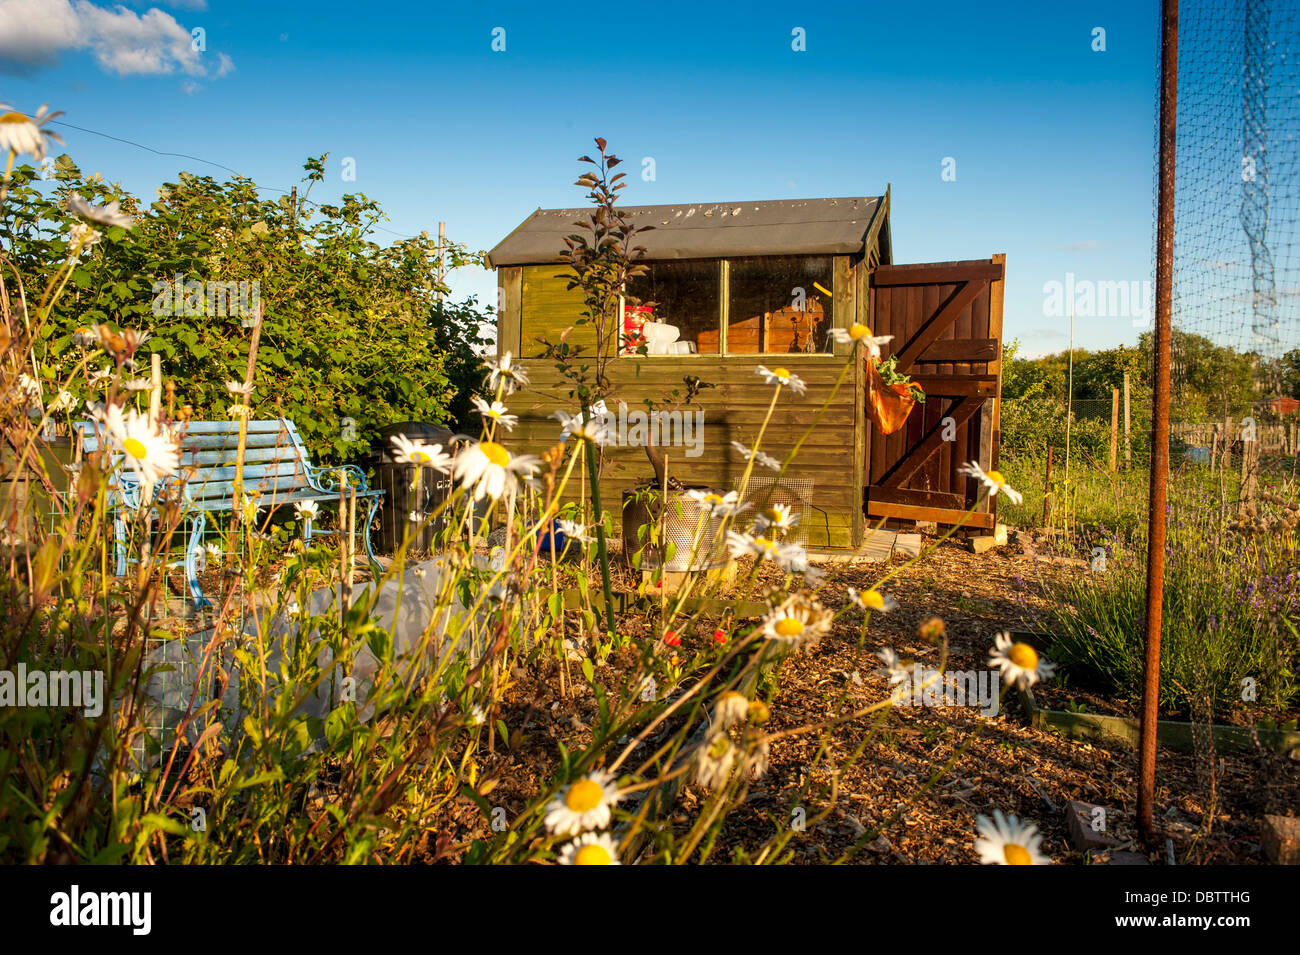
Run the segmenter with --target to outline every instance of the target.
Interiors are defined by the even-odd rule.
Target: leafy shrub
[[[70,389],[78,399],[103,398],[72,373],[88,354],[72,340],[79,327],[149,328],[151,336],[138,353],[135,374],[148,375],[149,354],[161,355],[165,376],[175,382],[177,404],[190,404],[197,419],[222,419],[231,400],[224,383],[244,378],[250,321],[233,303],[216,299],[209,285],[195,295],[185,282],[247,283],[243,305],[264,307],[254,416],[292,418],[322,464],[353,458],[383,425],[412,418],[467,426],[469,395],[482,388],[483,366],[476,352],[487,340],[475,303],[438,305],[436,239],[426,234],[382,247],[370,238],[374,224],[385,217],[377,204],[362,195],[346,195],[338,206],[310,202],[310,187],[323,178],[324,157],[307,161],[302,200],[262,198],[254,182],[238,177],[224,183],[183,172],[151,205],[80,171],[66,155],[56,160],[54,186],[41,182],[30,165],[18,166],[0,217],[0,242],[32,287],[41,287],[67,258],[71,225],[62,212],[73,195],[94,202],[119,201],[123,211],[140,216],[134,228],[111,227],[104,240],[81,252],[66,289],[40,327],[35,353],[45,385],[71,378]],[[448,268],[475,260],[461,246],[447,249]]]

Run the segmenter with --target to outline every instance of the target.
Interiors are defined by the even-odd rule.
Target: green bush
[[[248,312],[259,300],[264,310],[253,411],[258,418],[282,415],[295,421],[322,464],[348,460],[364,449],[378,427],[414,418],[468,426],[468,396],[482,386],[483,318],[473,303],[439,306],[436,241],[425,234],[384,247],[369,238],[383,211],[363,195],[346,195],[338,206],[309,201],[310,187],[323,178],[324,157],[307,161],[302,199],[263,198],[253,181],[238,177],[226,182],[184,173],[160,189],[158,199],[149,205],[95,175],[85,176],[66,155],[56,160],[54,183],[42,183],[31,166],[19,166],[0,217],[0,241],[32,287],[39,287],[67,258],[70,225],[62,210],[74,194],[95,204],[113,200],[140,219],[130,231],[116,226],[83,254],[48,319],[41,323],[35,355],[47,394],[65,385],[80,399],[99,398],[75,370],[86,354],[73,340],[77,329],[100,324],[150,330],[135,375],[148,376],[148,354],[160,354],[165,378],[177,381],[176,408],[190,404],[197,419],[222,419],[231,400],[225,382],[244,380],[251,322]],[[185,282],[220,283],[245,310],[215,297],[210,284],[186,289]],[[447,250],[448,268],[476,260],[460,246]],[[232,293],[245,282],[243,299]]]

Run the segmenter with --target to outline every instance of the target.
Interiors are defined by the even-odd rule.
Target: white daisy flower
[[[696,504],[701,509],[716,513],[720,516],[738,513],[749,507],[740,503],[738,492],[733,490],[723,493],[710,489],[692,489],[684,492],[682,496]]]
[[[869,327],[861,323],[856,323],[847,329],[831,329],[831,335],[836,342],[844,344],[862,344],[870,357],[879,359],[881,353],[880,346],[893,340],[893,336],[873,336]]]
[[[487,712],[481,705],[475,704],[471,706],[468,714],[469,718],[468,722],[470,726],[476,727],[484,724],[487,720]]]
[[[620,797],[612,776],[602,771],[597,771],[563,788],[552,800],[547,807],[544,823],[549,832],[556,835],[577,835],[587,830],[604,828],[609,825],[612,807]]]
[[[620,865],[615,842],[608,833],[592,833],[582,835],[566,844],[557,857],[558,865]]]
[[[568,540],[582,543],[586,543],[590,542],[590,538],[586,534],[586,528],[582,523],[566,520],[560,520],[558,523],[559,532]]]
[[[727,545],[732,558],[738,558],[747,555],[752,555],[761,560],[770,558],[775,559],[781,550],[781,545],[777,542],[760,535],[756,536],[745,532],[727,531]]]
[[[1008,632],[1004,631],[995,635],[995,646],[988,659],[988,665],[1000,669],[1004,683],[1026,689],[1041,680],[1049,679],[1054,671],[1056,665],[1041,658],[1037,651],[1027,643],[1014,641]]]
[[[205,547],[206,560],[212,564],[218,564],[222,561],[223,553],[220,546],[215,543],[208,543]]]
[[[762,532],[773,530],[784,532],[789,530],[797,523],[799,516],[792,512],[790,505],[781,503],[770,504],[759,511],[755,518],[755,526],[757,531]]]
[[[747,459],[753,458],[759,464],[772,470],[780,471],[781,467],[781,462],[777,459],[761,451],[753,451],[739,441],[730,441],[731,447],[738,451],[741,455]]]
[[[958,471],[982,483],[988,490],[990,498],[1001,492],[1014,504],[1021,504],[1023,499],[1022,495],[1007,484],[1003,475],[996,470],[984,471],[977,462],[971,461],[961,466]]]
[[[783,367],[778,367],[770,370],[760,364],[756,369],[756,373],[768,384],[775,384],[782,387],[788,387],[800,395],[806,391],[806,383],[799,377]]]
[[[824,572],[812,567],[809,562],[806,550],[802,545],[796,543],[780,544],[772,558],[780,568],[788,573],[799,573],[811,578],[824,576]]]
[[[35,378],[25,373],[21,373],[18,378],[17,389],[20,398],[24,400],[28,409],[33,409],[39,412],[41,405],[41,386]]]
[[[881,593],[872,587],[863,593],[850,586],[847,590],[849,599],[861,609],[872,611],[889,612],[895,609],[898,605],[897,601],[890,596]]]
[[[298,520],[315,520],[319,513],[319,507],[316,501],[303,501],[295,505],[295,515]]]
[[[83,223],[76,223],[70,229],[70,244],[83,252],[101,241],[102,234],[90,226]]]
[[[109,405],[102,414],[102,420],[114,444],[123,453],[125,462],[130,469],[135,472],[147,497],[151,495],[153,487],[161,479],[176,472],[179,466],[179,448],[171,433],[157,422],[133,409],[124,415],[121,406]]]
[[[152,387],[152,382],[150,379],[141,378],[137,379],[129,379],[121,382],[122,388],[129,392],[141,392],[150,390]]]
[[[734,691],[727,691],[719,698],[714,711],[714,718],[720,727],[724,729],[747,719],[750,701],[741,693]]]
[[[463,487],[471,490],[474,500],[479,500],[486,496],[496,499],[514,494],[519,480],[529,476],[541,465],[539,459],[529,455],[511,455],[506,448],[495,442],[483,441],[465,447],[457,456],[454,463],[453,476]]]
[[[46,158],[48,144],[47,139],[63,144],[63,139],[54,131],[41,128],[62,114],[62,110],[48,114],[48,104],[43,104],[32,119],[0,103],[0,154],[10,151],[16,154],[27,154],[40,161]]]
[[[587,422],[583,422],[581,415],[570,415],[562,411],[556,411],[551,416],[561,422],[561,441],[568,441],[572,436],[582,440],[589,439],[598,446],[607,446],[612,440],[607,419],[602,415],[590,413]]]
[[[765,639],[785,645],[795,650],[817,642],[831,627],[833,615],[816,600],[795,593],[766,617],[760,630]]]
[[[236,419],[240,417],[250,416],[252,409],[241,403],[235,403],[226,407],[226,416],[232,419]]]
[[[751,746],[745,754],[744,768],[752,780],[758,780],[766,773],[769,767],[770,745],[766,736],[761,736]]]
[[[391,440],[395,451],[394,460],[398,463],[432,468],[445,473],[449,471],[453,463],[452,455],[444,453],[440,444],[429,445],[419,440],[413,441],[400,434],[393,436]]]
[[[72,193],[68,199],[68,208],[74,214],[89,221],[108,226],[121,226],[125,228],[131,228],[135,223],[134,217],[120,212],[120,204],[118,200],[113,200],[105,206],[96,206],[91,204],[76,193]]]
[[[232,380],[228,380],[224,385],[229,394],[240,396],[250,395],[254,387],[252,382],[246,383]]]
[[[85,326],[76,330],[72,336],[71,340],[73,344],[83,348],[90,348],[97,347],[100,343],[100,337],[97,330],[89,326]]]
[[[510,394],[518,387],[524,387],[530,382],[522,367],[513,364],[511,353],[506,351],[491,369],[489,375],[489,384],[493,390],[497,389],[498,384],[504,384],[505,394]]]
[[[696,758],[696,779],[699,784],[708,789],[717,789],[723,787],[729,778],[736,759],[736,750],[726,732],[719,732],[712,737],[707,745],[703,745],[698,748]]]
[[[896,653],[892,648],[885,648],[878,651],[877,655],[886,666],[882,672],[887,677],[891,686],[897,685],[908,678],[908,671]]]
[[[1051,859],[1040,851],[1043,838],[1034,824],[1021,824],[1015,815],[1005,817],[1000,810],[995,810],[992,820],[982,814],[978,816],[976,822],[980,836],[975,842],[974,847],[982,864],[1009,865],[1051,865]]]
[[[481,416],[492,420],[507,430],[512,430],[519,420],[517,415],[508,414],[506,405],[499,401],[488,402],[477,396],[473,396],[471,400],[476,410]]]
[[[65,389],[60,391],[54,400],[50,403],[50,411],[55,412],[67,411],[73,408],[77,402],[77,398],[72,392]]]

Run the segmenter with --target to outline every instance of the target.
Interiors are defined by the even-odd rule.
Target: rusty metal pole
[[[1169,463],[1169,416],[1172,278],[1173,260],[1177,74],[1178,0],[1162,0],[1158,188],[1156,237],[1156,322],[1154,340],[1153,407],[1151,441],[1144,672],[1139,744],[1138,823],[1143,839],[1150,845],[1155,839],[1154,810],[1159,678],[1162,622],[1168,469]]]

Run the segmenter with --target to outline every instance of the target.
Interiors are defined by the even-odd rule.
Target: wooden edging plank
[[[1157,720],[1157,741],[1170,748],[1185,752],[1195,752],[1197,735],[1212,731],[1216,751],[1236,753],[1250,752],[1261,746],[1284,755],[1300,756],[1300,731],[1261,729],[1224,724],[1201,724],[1177,720]],[[1112,740],[1138,746],[1139,726],[1137,719],[1126,717],[1050,710],[1038,706],[1030,690],[1017,689],[1018,697],[1033,727],[1040,729],[1057,728],[1073,739]],[[1029,638],[1041,645],[1046,635],[1013,630],[1014,639]]]

